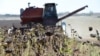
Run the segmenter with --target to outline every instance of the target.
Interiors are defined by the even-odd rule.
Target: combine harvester
[[[49,26],[52,27],[56,27],[58,22],[62,21],[62,20],[67,18],[68,17],[73,15],[80,11],[81,11],[88,7],[87,5],[80,8],[64,16],[60,18],[59,19],[57,15],[56,4],[54,3],[47,3],[43,6],[45,6],[45,8],[33,7],[30,6],[30,3],[28,3],[28,8],[25,9],[25,10],[22,8],[21,7],[20,11],[21,25],[25,25],[26,26],[21,28],[23,29],[24,27],[24,29],[31,28],[33,25],[33,23],[39,23],[43,25],[45,29],[48,25]],[[64,32],[65,32],[65,28],[64,30],[63,25],[62,26]],[[52,33],[54,30],[55,29],[52,29]],[[50,29],[49,33],[51,31]],[[46,29],[46,31],[47,30],[49,29]],[[49,31],[47,31],[47,32],[48,32]],[[64,34],[65,34],[65,33],[64,33]]]
[[[21,25],[26,25],[26,27],[21,27],[24,28],[31,28],[33,25],[33,23],[39,23],[43,25],[44,27],[44,28],[48,26],[52,27],[56,27],[58,22],[62,21],[62,20],[67,18],[68,17],[73,15],[80,11],[81,11],[88,7],[87,5],[84,6],[66,15],[60,18],[59,19],[57,15],[56,4],[54,3],[47,3],[43,6],[45,6],[45,8],[33,7],[30,6],[30,3],[28,3],[28,8],[25,9],[25,10],[22,8],[21,7],[20,11]],[[62,24],[62,28],[64,32],[65,32],[65,28],[64,30],[63,26]],[[54,31],[54,29],[51,30]],[[48,30],[48,29],[47,28],[47,30]],[[64,33],[64,34],[65,34],[65,33]]]
[[[57,23],[62,20],[68,18],[66,17],[72,16],[72,15],[77,13],[78,12],[83,10],[87,7],[89,7],[87,5],[80,8],[64,16],[60,18],[58,18],[56,8],[56,4],[54,3],[47,3],[45,4],[45,8],[34,7],[30,7],[29,3],[30,4],[29,2],[28,5],[29,7],[24,10],[21,8],[20,11],[21,24],[23,25],[27,25],[32,26],[33,21],[35,23],[40,23],[44,26],[56,26]]]

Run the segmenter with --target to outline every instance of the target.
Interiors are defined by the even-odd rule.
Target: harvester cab
[[[56,4],[54,3],[49,3],[45,4],[45,5],[43,17],[43,25],[47,26],[48,25],[56,25],[56,23],[58,20],[58,18],[56,10]]]

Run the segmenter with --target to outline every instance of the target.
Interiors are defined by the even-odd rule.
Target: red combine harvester
[[[54,3],[46,3],[45,6],[45,8],[31,7],[30,6],[24,10],[22,9],[20,10],[21,14],[20,13],[21,23],[22,25],[27,24],[31,24],[32,22],[36,23],[40,23],[44,25],[45,26],[56,26],[56,23],[74,14],[86,8],[87,7],[89,7],[87,5],[80,8],[68,14],[61,18],[58,18],[56,8],[56,4]],[[29,5],[29,4],[28,3],[28,5]]]

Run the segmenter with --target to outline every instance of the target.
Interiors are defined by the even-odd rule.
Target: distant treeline
[[[5,15],[0,14],[0,17],[19,17],[21,15],[9,14],[3,14]]]
[[[100,13],[95,13],[89,12],[91,13],[77,13],[73,15],[75,16],[99,16],[100,18]],[[62,16],[70,13],[71,12],[66,12],[62,13],[59,13],[58,16]]]
[[[91,13],[77,13],[73,15],[75,16],[99,16],[100,18],[100,13],[93,13],[89,12]],[[0,17],[19,17],[21,15],[15,14],[2,14],[4,15],[0,14]],[[63,13],[58,13],[58,16],[61,16],[69,14],[71,12],[61,12]]]

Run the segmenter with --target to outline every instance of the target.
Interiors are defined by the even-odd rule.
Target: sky
[[[68,12],[69,11],[70,12],[75,10],[86,5],[89,5],[87,6],[89,7],[84,10],[79,13],[81,13],[86,12],[84,13],[89,13],[91,11],[96,12],[100,12],[100,0],[0,0],[0,14],[20,14],[20,8],[23,8],[24,9],[28,7],[28,2],[32,3],[29,5],[32,6],[40,7],[44,8],[44,4],[47,3],[52,3],[52,2],[57,4],[57,8],[56,6],[57,10],[57,13],[64,12]]]

